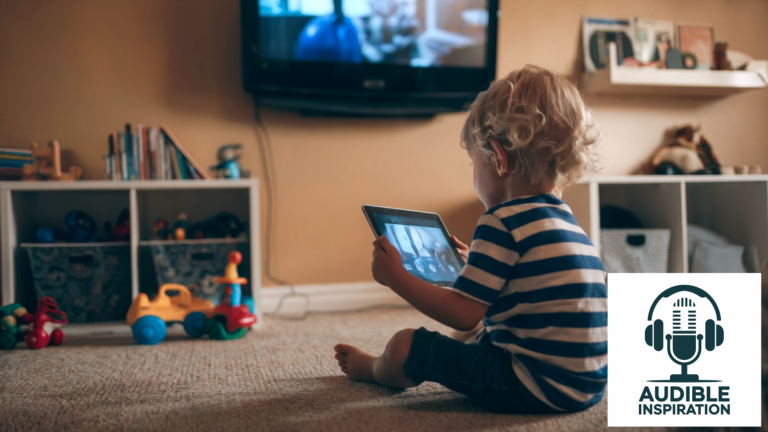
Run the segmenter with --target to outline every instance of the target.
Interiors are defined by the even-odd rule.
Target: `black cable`
[[[280,278],[273,276],[271,271],[273,230],[276,230],[276,223],[273,218],[276,207],[277,188],[274,179],[274,161],[271,146],[271,140],[267,129],[261,118],[259,101],[256,98],[255,109],[255,117],[258,128],[257,133],[257,140],[260,150],[264,183],[266,192],[267,213],[266,220],[264,274],[267,279],[279,284],[288,286],[290,292],[280,297],[276,309],[272,312],[265,312],[265,315],[291,319],[303,319],[308,315],[310,299],[308,295],[296,292],[295,286],[291,283]],[[295,316],[281,316],[280,312],[286,299],[293,297],[301,297],[305,299],[305,306],[302,314]]]

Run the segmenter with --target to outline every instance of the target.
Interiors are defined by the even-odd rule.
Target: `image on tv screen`
[[[484,67],[486,60],[486,42],[488,21],[487,0],[259,0],[261,53],[263,59],[288,61],[391,64],[415,67]]]

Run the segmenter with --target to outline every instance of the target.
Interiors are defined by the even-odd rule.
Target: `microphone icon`
[[[672,334],[666,334],[668,356],[671,360],[682,367],[681,374],[674,374],[670,376],[670,381],[677,382],[695,382],[699,380],[698,374],[688,374],[687,367],[691,364],[697,361],[702,351],[702,345],[703,335],[696,333],[696,304],[691,300],[685,297],[677,300],[673,305],[672,318],[673,316],[673,329]],[[688,321],[683,321],[686,317]]]
[[[722,345],[724,340],[724,331],[720,324],[721,318],[720,310],[714,299],[703,289],[689,285],[677,285],[667,289],[657,296],[650,308],[648,315],[649,324],[645,330],[645,343],[659,352],[663,351],[665,339],[668,355],[673,362],[681,366],[681,373],[671,375],[668,382],[697,382],[700,378],[695,374],[688,374],[687,367],[697,361],[702,352],[702,340],[706,351],[712,351],[717,347]],[[716,320],[706,319],[702,334],[697,333],[697,304],[687,297],[678,298],[672,305],[672,318],[673,330],[671,334],[664,334],[664,322],[660,319],[653,320],[653,313],[657,305],[662,299],[670,297],[681,292],[687,292],[708,300],[715,312]]]

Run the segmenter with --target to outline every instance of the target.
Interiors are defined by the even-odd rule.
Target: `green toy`
[[[30,328],[30,324],[34,317],[23,307],[18,302],[0,307],[0,349],[5,350],[12,350],[18,341],[23,341]]]

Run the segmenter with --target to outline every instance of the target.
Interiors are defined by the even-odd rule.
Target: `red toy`
[[[216,282],[226,284],[226,299],[213,310],[206,325],[207,333],[211,339],[225,340],[238,339],[244,336],[247,332],[247,328],[256,323],[257,318],[246,304],[241,303],[241,284],[247,283],[247,279],[239,277],[236,266],[242,262],[242,254],[236,250],[229,253],[229,263],[225,270],[225,276],[215,278]]]
[[[60,327],[68,323],[67,315],[58,308],[56,301],[51,297],[44,297],[39,300],[37,310],[32,319],[32,327],[25,337],[25,341],[28,347],[32,349],[41,349],[50,344],[55,346],[63,344],[64,335]]]

